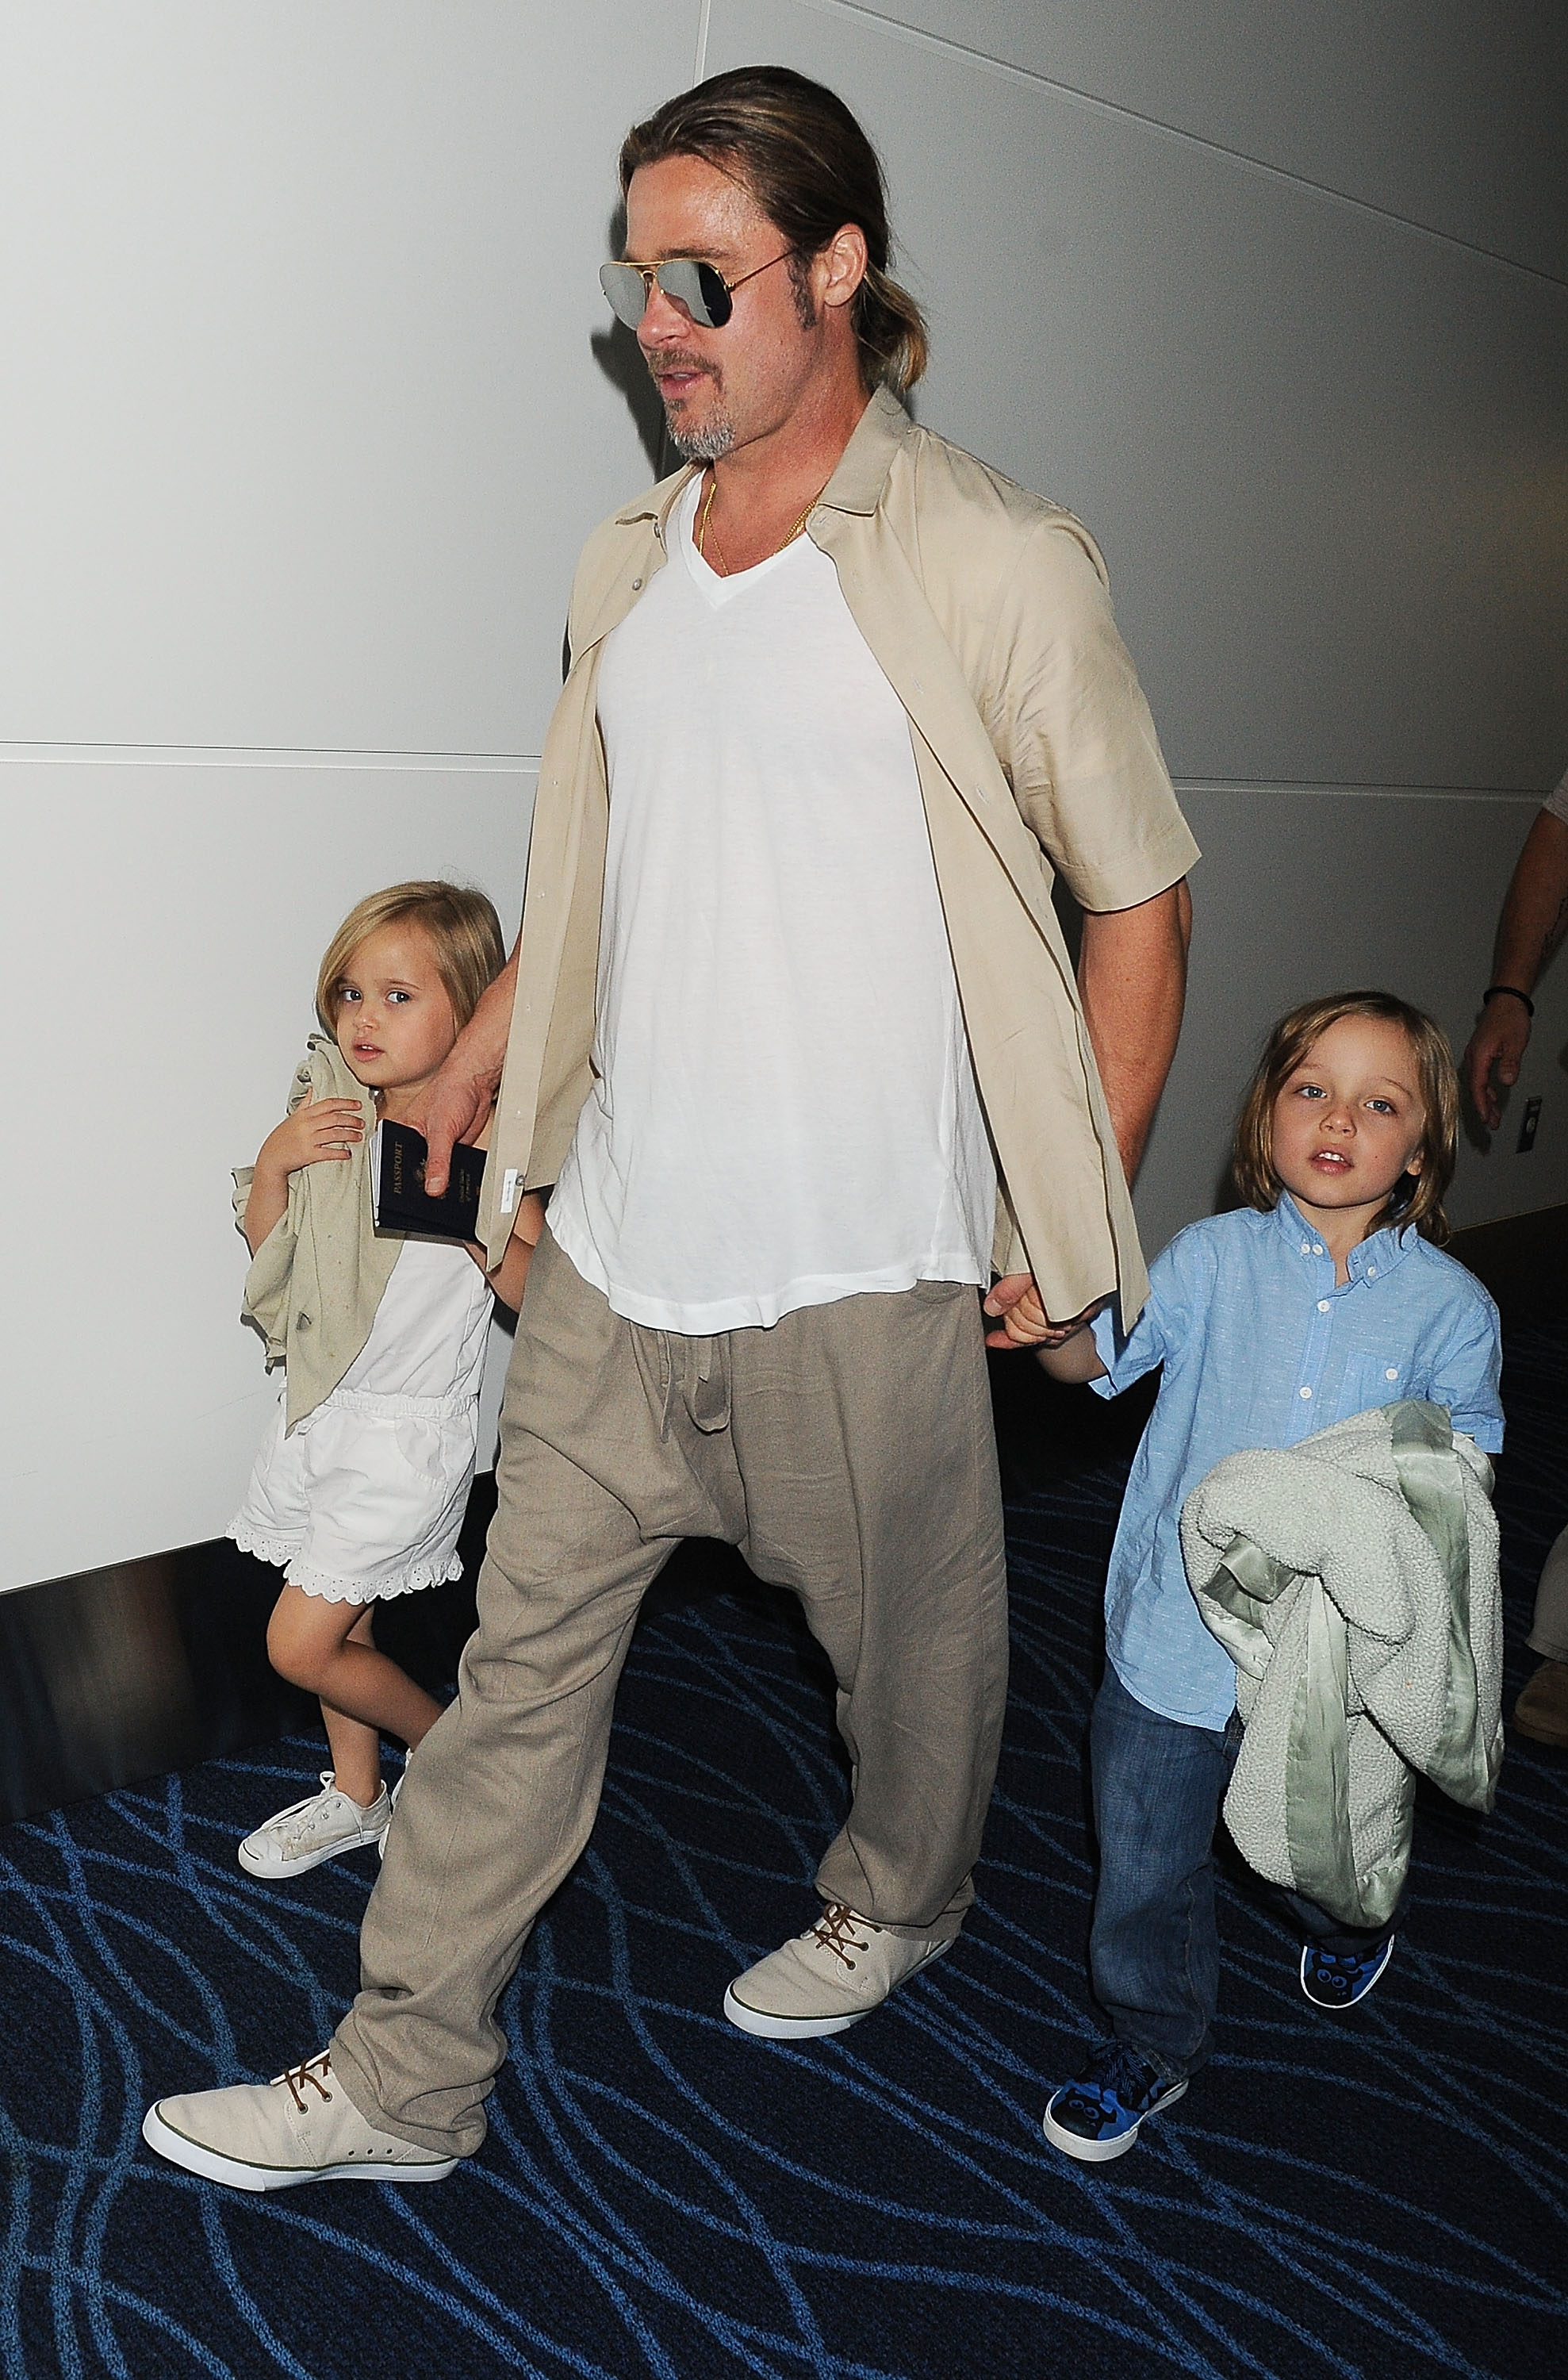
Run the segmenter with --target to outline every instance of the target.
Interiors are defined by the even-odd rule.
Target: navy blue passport
[[[447,1193],[440,1198],[431,1197],[423,1186],[428,1149],[424,1137],[412,1127],[383,1119],[372,1137],[370,1170],[374,1218],[378,1230],[466,1242],[477,1240],[479,1198],[486,1160],[486,1153],[462,1143],[453,1147]]]

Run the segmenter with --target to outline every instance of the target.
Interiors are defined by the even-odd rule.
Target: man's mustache
[[[681,371],[696,372],[714,380],[717,386],[721,384],[721,375],[717,368],[705,358],[689,351],[662,349],[656,358],[647,358],[647,367],[657,384],[663,377]]]

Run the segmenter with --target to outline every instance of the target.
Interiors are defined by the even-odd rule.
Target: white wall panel
[[[1568,18],[1548,0],[1481,6],[1475,0],[892,0],[858,12],[908,24],[1022,67],[1559,277],[1568,274],[1568,180],[1562,170],[1564,107],[1568,105]]]
[[[1298,1002],[1329,991],[1372,985],[1393,990],[1435,1014],[1458,1052],[1467,1040],[1488,978],[1496,914],[1536,806],[1528,800],[1272,789],[1262,801],[1242,789],[1186,788],[1182,799],[1206,855],[1192,881],[1195,914],[1189,1015],[1137,1190],[1140,1227],[1152,1249],[1214,1202],[1227,1161],[1231,1127],[1268,1025]],[[1568,1202],[1568,965],[1545,978],[1522,1075],[1490,1153],[1471,1125],[1463,1141],[1450,1212],[1457,1227]],[[1544,1101],[1534,1151],[1515,1153],[1524,1101],[1538,1093]]]
[[[0,978],[6,1014],[37,1022],[11,1045],[0,1205],[7,1356],[0,1431],[0,1590],[218,1535],[242,1489],[270,1400],[259,1342],[237,1319],[247,1253],[233,1226],[228,1168],[249,1161],[279,1116],[308,1030],[319,959],[341,917],[366,892],[409,876],[450,875],[489,892],[510,935],[520,912],[533,773],[510,770],[15,762],[0,765],[8,864],[0,883]]]
[[[650,475],[629,408],[591,350],[609,322],[596,279],[615,193],[614,155],[627,121],[690,79],[697,0],[624,0],[565,12],[538,0],[20,0],[0,17],[0,739],[537,754],[554,686],[570,573],[585,528]]]
[[[771,56],[832,81],[861,112],[886,155],[903,255],[932,314],[935,346],[921,418],[1084,516],[1107,550],[1118,611],[1177,774],[1228,780],[1528,788],[1553,781],[1568,742],[1568,292],[1121,116],[853,12],[797,0],[716,0],[709,65]]]

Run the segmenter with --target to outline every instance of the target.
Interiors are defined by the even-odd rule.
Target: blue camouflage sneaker
[[[1081,2076],[1054,2093],[1043,2116],[1043,2133],[1055,2148],[1082,2162],[1104,2162],[1122,2156],[1135,2145],[1141,2122],[1186,2094],[1187,2079],[1164,2082],[1153,2068],[1121,2042],[1103,2044]]]
[[[1300,1965],[1300,1984],[1305,1996],[1312,2004],[1326,2010],[1341,2012],[1357,2004],[1372,1990],[1392,1959],[1395,1937],[1392,1936],[1366,1956],[1333,1954],[1312,1941],[1303,1946]]]

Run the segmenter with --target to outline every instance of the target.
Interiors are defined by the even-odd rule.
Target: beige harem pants
[[[884,1925],[956,1934],[964,1914],[996,1763],[1006,1690],[1007,1621],[1001,1514],[979,1301],[974,1288],[938,1282],[798,1310],[774,1326],[695,1340],[626,1322],[582,1279],[546,1231],[527,1281],[503,1410],[499,1506],[477,1589],[478,1627],[461,1661],[458,1695],[412,1760],[361,1937],[362,1991],[333,2041],[333,2067],[368,2120],[440,2154],[472,2154],[486,2131],[482,2105],[507,2051],[494,2011],[539,1909],[581,1855],[598,1803],[617,1683],[642,1597],[681,1539],[700,1535],[735,1544],[760,1578],[796,1591],[837,1677],[838,1726],[853,1764],[853,1808],[818,1869],[817,1890]]]

